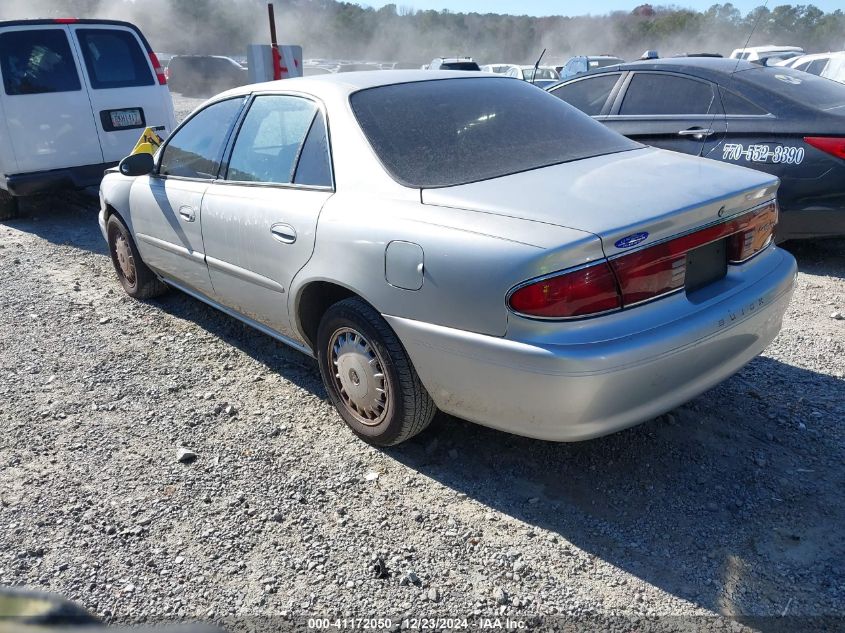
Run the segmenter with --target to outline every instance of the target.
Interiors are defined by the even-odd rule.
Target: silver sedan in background
[[[772,243],[778,180],[757,171],[642,146],[610,130],[551,95],[518,80],[475,73],[398,71],[390,73],[355,73],[288,80],[237,88],[207,101],[178,128],[155,155],[131,155],[102,182],[100,223],[121,283],[130,296],[145,299],[175,287],[316,358],[328,395],[354,433],[377,445],[394,445],[425,429],[437,410],[525,436],[562,441],[592,438],[636,424],[678,406],[728,377],[761,352],[777,334],[794,286],[795,259]]]

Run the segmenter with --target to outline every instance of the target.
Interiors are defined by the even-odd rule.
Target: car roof
[[[785,45],[767,45],[763,46],[759,46],[735,49],[733,53],[740,52],[773,52],[782,51],[786,52],[793,51],[804,51],[801,47]]]
[[[646,60],[640,60],[601,68],[589,74],[594,74],[617,70],[670,70],[678,72],[685,72],[703,77],[712,77],[716,78],[721,75],[726,75],[761,67],[749,61],[726,58],[700,57],[680,57]]]
[[[246,95],[256,92],[282,90],[300,91],[319,96],[326,95],[351,94],[360,90],[375,87],[407,83],[448,79],[473,78],[491,80],[512,80],[514,79],[488,74],[480,74],[476,71],[458,71],[446,70],[442,71],[420,70],[393,70],[389,71],[367,71],[340,73],[293,78],[247,85],[231,89],[214,98]]]

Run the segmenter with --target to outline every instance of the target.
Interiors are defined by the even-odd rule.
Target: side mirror
[[[155,166],[153,156],[145,152],[131,155],[123,158],[118,165],[119,172],[123,175],[132,177],[146,175],[152,172]]]

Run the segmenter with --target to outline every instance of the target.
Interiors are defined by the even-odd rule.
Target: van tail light
[[[522,315],[537,318],[560,319],[590,316],[625,308],[675,292],[683,288],[686,280],[687,255],[691,250],[725,238],[728,264],[737,265],[750,259],[762,251],[772,242],[778,218],[777,202],[773,200],[751,211],[697,231],[642,249],[583,267],[527,282],[509,293],[508,304],[512,310]]]
[[[167,77],[165,69],[161,65],[155,53],[150,50],[149,57],[151,62],[158,81],[159,85],[167,85]]]
[[[56,18],[52,20],[52,22],[58,24],[72,24],[77,23],[79,22],[79,18]]]
[[[845,159],[845,137],[805,137],[804,141],[813,147],[841,159]]]
[[[556,319],[588,316],[620,309],[622,306],[615,278],[606,261],[600,262],[528,283],[511,292],[508,301],[510,308],[520,314],[530,317]]]

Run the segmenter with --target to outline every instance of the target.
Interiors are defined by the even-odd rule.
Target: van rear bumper
[[[114,162],[72,167],[53,170],[1,176],[0,186],[14,196],[27,196],[45,192],[68,189],[80,189],[91,186],[99,185],[105,170],[114,166]]]

